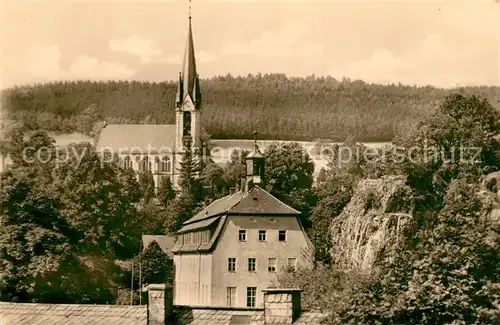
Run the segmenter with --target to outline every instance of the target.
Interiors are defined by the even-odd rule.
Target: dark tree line
[[[368,84],[362,81],[345,79],[339,81],[331,77],[288,78],[283,74],[258,75],[244,77],[222,76],[201,80],[204,97],[204,126],[213,138],[252,138],[253,130],[258,130],[263,139],[296,140],[313,140],[319,138],[326,138],[336,141],[344,141],[349,136],[364,141],[390,141],[396,133],[435,111],[439,103],[454,90],[439,89],[430,86],[422,87]],[[92,134],[92,121],[105,120],[109,123],[134,123],[171,124],[175,123],[174,106],[176,83],[172,82],[159,83],[118,81],[104,82],[79,81],[75,82],[60,82],[17,87],[4,91],[4,105],[12,119],[21,121],[26,130],[45,129],[49,131],[64,132],[80,131],[87,134]],[[468,87],[460,91],[466,94],[475,94],[488,99],[493,106],[500,107],[500,87]]]

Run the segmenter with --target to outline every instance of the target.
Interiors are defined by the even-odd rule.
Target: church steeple
[[[190,3],[189,12],[189,19],[188,32],[184,56],[182,65],[182,69],[179,75],[179,82],[176,100],[176,107],[181,108],[186,101],[190,101],[196,110],[201,108],[201,94],[199,82],[199,77],[197,73],[195,54],[192,30],[191,7]]]

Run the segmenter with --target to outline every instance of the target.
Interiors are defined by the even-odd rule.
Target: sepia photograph
[[[1,0],[0,13],[0,325],[197,325],[500,324],[500,2],[496,0],[245,0]]]

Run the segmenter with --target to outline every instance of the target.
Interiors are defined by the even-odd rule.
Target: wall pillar
[[[301,311],[301,289],[289,288],[274,288],[270,289],[262,290],[264,294],[265,324],[291,324],[300,317]]]
[[[148,325],[164,325],[168,324],[168,320],[171,319],[173,307],[173,289],[172,285],[168,284],[151,284],[147,286],[148,300]]]

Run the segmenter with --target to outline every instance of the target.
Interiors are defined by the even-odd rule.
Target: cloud
[[[476,84],[498,84],[495,74],[498,68],[498,62],[495,58],[494,52],[488,54],[488,50],[480,51],[474,46],[450,42],[445,39],[439,34],[429,34],[421,40],[399,55],[395,55],[391,50],[384,48],[378,49],[367,59],[332,68],[330,74],[336,77],[344,76],[354,79],[361,79],[368,82],[383,83],[399,83],[425,85],[431,80],[433,84],[445,87],[453,87],[459,85],[471,85],[470,80],[474,80]]]
[[[109,49],[113,52],[123,52],[131,54],[139,57],[142,63],[146,63],[151,62],[153,58],[158,56],[162,54],[162,50],[158,47],[156,42],[146,39],[136,34],[135,34],[124,39],[110,39],[108,43]]]
[[[70,67],[66,70],[61,68],[59,64],[62,54],[58,45],[50,45],[46,46],[38,46],[34,47],[25,66],[25,78],[31,82],[42,82],[54,80],[69,80],[86,79],[101,80],[126,79],[132,76],[135,72],[134,70],[115,62],[107,61],[102,61],[94,57],[86,55],[81,55],[71,62]]]
[[[87,79],[126,79],[132,76],[135,72],[134,70],[115,62],[105,61],[100,61],[96,58],[85,55],[82,55],[75,60],[71,65],[69,71],[72,76],[78,76],[78,78]]]
[[[179,69],[182,64],[183,60],[183,56],[179,54],[170,54],[160,58],[153,60],[152,63],[162,63],[178,65]],[[208,63],[212,62],[219,61],[219,58],[215,55],[206,51],[196,51],[195,54],[196,61],[198,65],[201,63]]]
[[[219,58],[212,54],[208,52],[204,51],[200,51],[195,53],[196,61],[199,63],[207,63],[217,61],[219,60]]]
[[[224,55],[238,55],[278,57],[307,57],[323,54],[323,46],[317,43],[307,40],[306,37],[310,31],[307,26],[298,22],[289,22],[284,24],[281,28],[273,30],[265,31],[258,37],[253,39],[248,42],[231,42],[226,44],[223,51]]]

